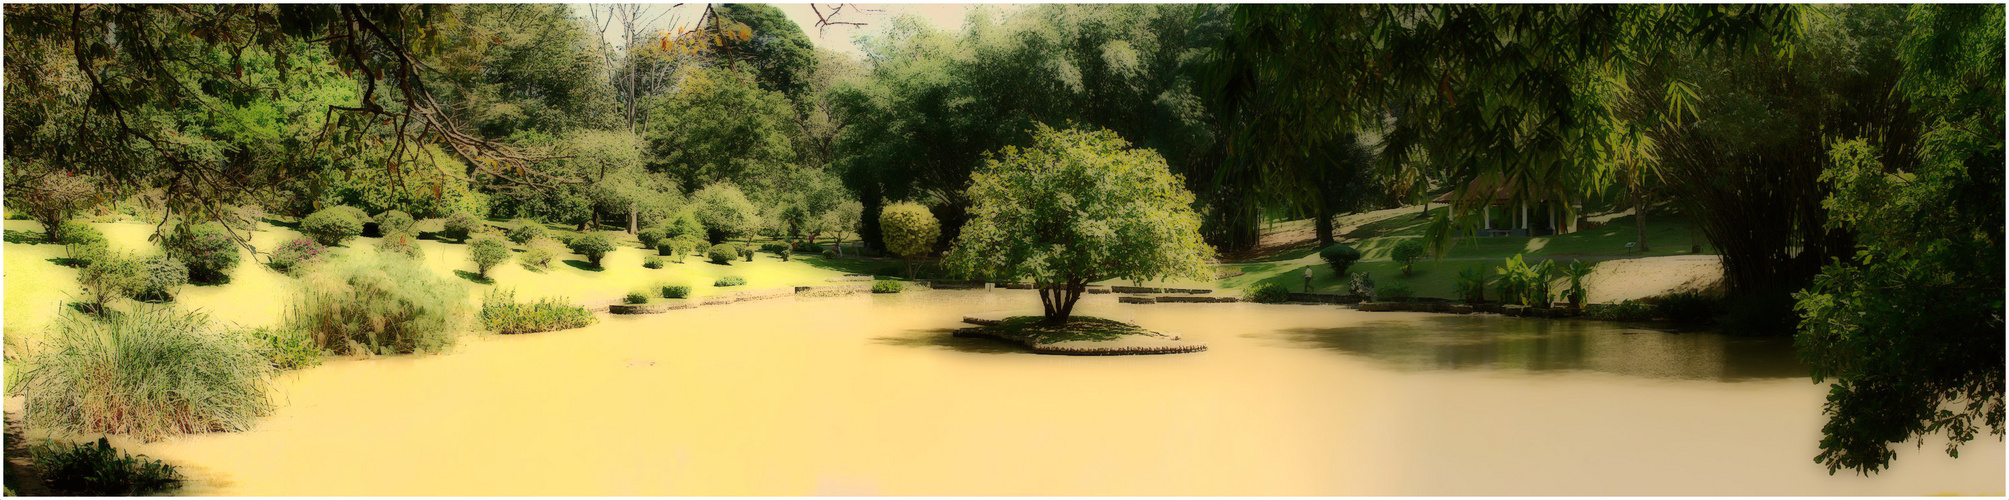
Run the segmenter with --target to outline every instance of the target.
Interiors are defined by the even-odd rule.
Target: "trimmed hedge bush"
[[[746,262],[752,262],[757,252],[750,246],[740,246],[738,247],[741,258],[742,256]]]
[[[107,254],[96,259],[79,272],[76,279],[85,291],[84,299],[95,307],[94,311],[102,315],[107,312],[106,306],[119,299],[132,296],[141,286],[142,276],[138,261],[127,256]]]
[[[607,253],[615,249],[611,237],[604,232],[594,232],[574,238],[569,244],[570,250],[587,258],[590,264],[597,268],[601,266],[601,261]]]
[[[650,269],[660,269],[664,267],[664,262],[659,256],[649,255],[644,258],[643,267]]]
[[[417,233],[414,229],[415,219],[407,213],[397,210],[389,210],[376,217],[380,234],[387,235],[392,234]]]
[[[99,230],[90,224],[78,221],[64,221],[59,232],[63,235],[63,241],[57,242],[64,245],[67,257],[77,265],[85,265],[104,256],[109,250],[109,243]]]
[[[300,223],[300,231],[325,246],[337,246],[362,234],[363,224],[348,207],[331,207],[312,213]]]
[[[501,334],[515,334],[562,330],[582,327],[597,323],[597,318],[590,311],[560,298],[547,298],[531,303],[515,303],[513,289],[495,289],[485,295],[481,318],[485,329]]]
[[[639,242],[643,248],[653,249],[657,247],[664,237],[664,230],[660,227],[652,227],[638,231],[637,236]]]
[[[1413,262],[1426,254],[1426,248],[1420,238],[1405,238],[1398,242],[1391,251],[1391,259],[1403,263],[1403,275],[1411,275]]]
[[[269,258],[268,265],[275,270],[291,275],[297,275],[303,268],[321,260],[326,252],[326,247],[308,238],[297,238],[287,243],[283,244],[272,252]]]
[[[424,255],[423,248],[419,245],[420,239],[414,233],[397,233],[395,234],[387,234],[377,242],[378,253],[403,256],[413,259],[422,259]]]
[[[1244,295],[1244,299],[1252,302],[1265,303],[1283,303],[1289,300],[1289,291],[1284,286],[1272,283],[1264,283],[1249,291]]]
[[[677,299],[688,298],[692,287],[681,285],[661,285],[660,288],[661,297],[666,298]]]
[[[876,280],[870,289],[874,293],[899,293],[903,291],[904,287],[902,283],[898,281],[886,280]]]
[[[534,242],[526,251],[519,255],[519,261],[525,265],[537,270],[548,269],[551,262],[557,257],[557,252],[551,248],[556,244],[547,240],[533,240]]]
[[[477,268],[477,275],[484,279],[488,278],[487,272],[497,265],[508,260],[511,253],[505,243],[500,239],[485,236],[474,240],[469,247],[469,259]]]
[[[737,245],[730,243],[721,243],[711,246],[706,252],[706,256],[712,263],[728,265],[740,255],[740,250]]]
[[[252,340],[216,328],[205,314],[166,307],[142,307],[130,312],[94,319],[80,315],[62,315],[36,356],[27,359],[16,385],[27,400],[26,416],[31,425],[74,434],[122,434],[149,442],[181,434],[248,429],[256,417],[270,413],[274,406],[268,395],[268,376],[273,370]]]
[[[442,237],[465,243],[482,223],[473,215],[464,211],[456,211],[445,220],[442,233]]]
[[[371,254],[354,255],[318,267],[304,280],[295,298],[288,326],[310,333],[317,345],[338,354],[372,353],[389,354],[440,351],[452,346],[469,313],[464,285],[459,280],[447,280],[427,269],[416,260]]]
[[[139,277],[132,292],[132,298],[149,301],[172,301],[176,293],[188,280],[188,271],[186,265],[170,256],[162,255],[155,255],[140,260],[137,264]]]
[[[624,299],[624,303],[632,305],[645,304],[649,302],[650,298],[649,294],[643,291],[632,291],[627,293]]]
[[[198,283],[220,283],[228,280],[228,272],[239,264],[238,247],[220,224],[206,223],[189,228],[188,234],[172,242],[168,247],[169,255],[184,262],[188,266],[191,281]]]
[[[1346,276],[1351,265],[1362,259],[1361,252],[1346,244],[1335,244],[1322,249],[1319,253],[1320,258],[1332,268],[1336,276]]]
[[[548,237],[548,230],[541,224],[528,219],[517,219],[512,222],[514,229],[509,234],[509,239],[513,242],[526,245],[535,239]]]
[[[744,278],[737,276],[726,276],[717,279],[712,286],[719,287],[728,287],[745,285],[747,282]]]

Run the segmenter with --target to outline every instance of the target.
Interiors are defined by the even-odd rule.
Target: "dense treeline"
[[[116,203],[140,203],[163,214],[161,231],[177,241],[237,235],[240,220],[268,212],[302,218],[334,206],[421,219],[468,215],[720,240],[757,234],[808,239],[855,232],[867,247],[890,252],[880,213],[892,205],[939,222],[932,245],[900,245],[910,259],[948,251],[973,217],[972,176],[1008,148],[1027,148],[1040,128],[1103,130],[1161,159],[1189,192],[1207,244],[1228,256],[1253,248],[1269,216],[1311,217],[1320,243],[1334,242],[1333,214],[1407,204],[1484,179],[1511,181],[1513,199],[1615,200],[1641,224],[1653,205],[1673,205],[1724,256],[1732,327],[1766,334],[1800,330],[1803,349],[1824,375],[1841,379],[1822,459],[1831,466],[1874,472],[1890,460],[1883,445],[1942,430],[1962,443],[1982,424],[2001,434],[2001,216],[2002,6],[1342,5],[1035,5],[1004,13],[980,7],[953,33],[906,16],[859,40],[864,60],[816,48],[798,25],[766,4],[709,5],[692,29],[630,36],[622,47],[602,41],[607,27],[562,5],[7,5],[6,200],[62,242],[66,219]],[[1902,315],[1935,310],[1935,347],[1955,345],[1989,355],[1921,357]],[[1432,222],[1432,247],[1440,253],[1477,220],[1462,204]],[[1929,296],[1943,298],[1902,313],[1879,307]],[[1938,367],[1915,380],[1899,373],[1929,358]],[[1942,401],[1969,401],[1964,413],[1931,412]],[[1567,219],[1592,207],[1563,203]]]

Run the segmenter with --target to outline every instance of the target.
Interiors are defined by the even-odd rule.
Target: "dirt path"
[[[1723,273],[1719,256],[1664,256],[1607,260],[1599,263],[1585,280],[1589,303],[1613,302],[1674,292],[1707,289],[1720,286]]]

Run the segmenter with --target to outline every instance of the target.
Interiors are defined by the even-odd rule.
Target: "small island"
[[[1049,325],[1042,316],[971,315],[962,320],[978,327],[958,329],[952,334],[957,337],[988,338],[1019,343],[1040,354],[1088,355],[1165,354],[1205,351],[1206,343],[1184,341],[1177,335],[1152,331],[1133,324],[1097,317],[1076,315],[1062,326]]]

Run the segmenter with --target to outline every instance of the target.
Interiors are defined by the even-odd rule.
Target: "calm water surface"
[[[1902,446],[1895,468],[1876,477],[1831,476],[1814,461],[1824,387],[1809,383],[1786,341],[1735,340],[1709,334],[1676,334],[1601,323],[1405,313],[1365,313],[1331,307],[1239,304],[1118,305],[1110,295],[1086,297],[1081,310],[1208,342],[1212,350],[1197,354],[1108,357],[1041,356],[986,341],[948,337],[963,313],[1039,308],[1031,292],[941,292],[770,301],[639,317],[612,317],[589,329],[516,336],[475,336],[447,355],[339,360],[280,379],[282,408],[251,432],[197,436],[132,447],[191,468],[191,494],[276,495],[1773,495],[2004,493],[2004,446],[1989,438],[1949,460],[1930,442],[1923,450]]]

